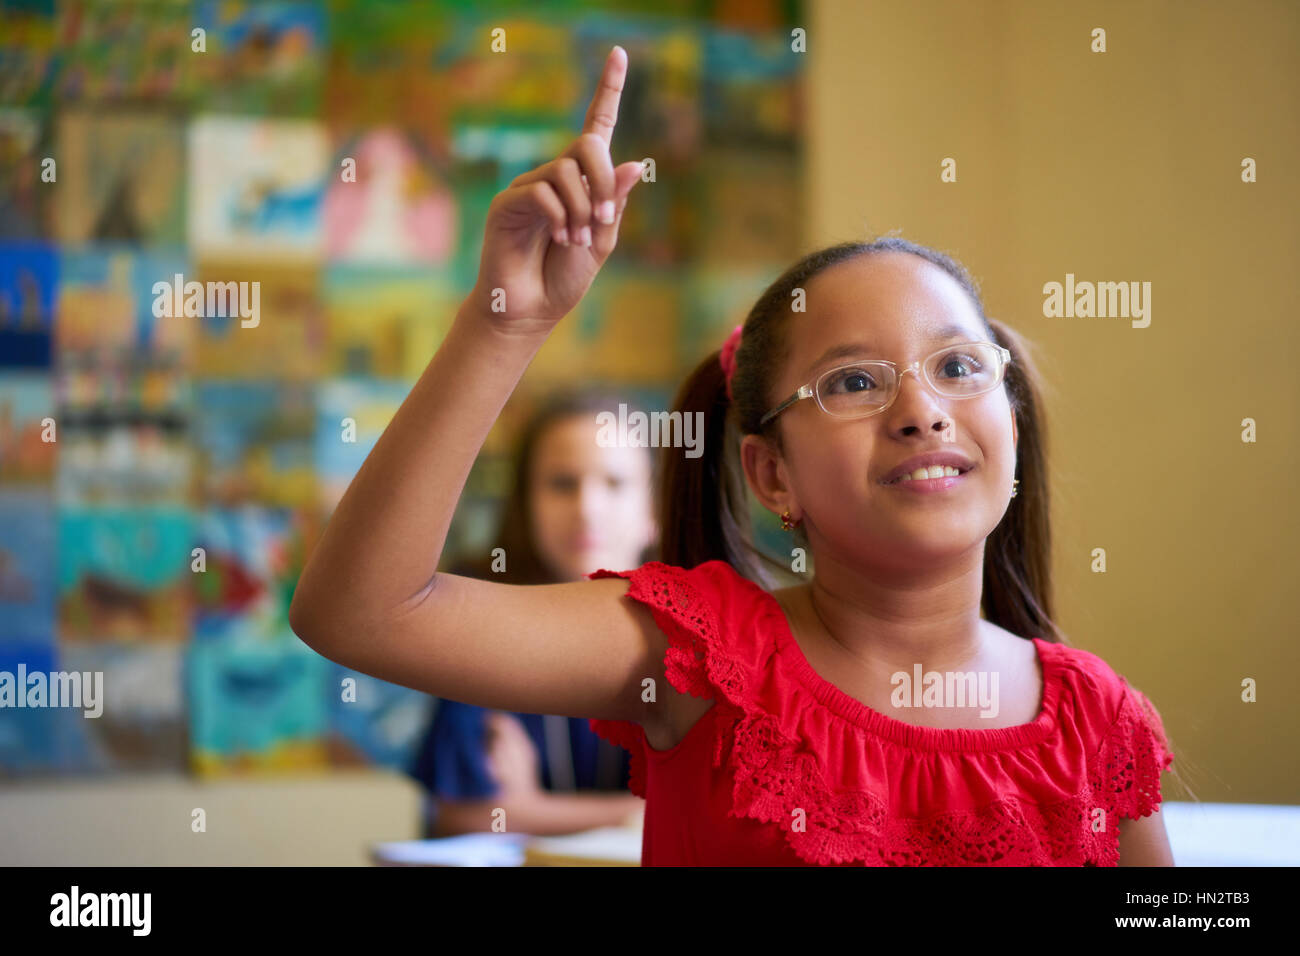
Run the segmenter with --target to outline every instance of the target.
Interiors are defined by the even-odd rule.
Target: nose
[[[603,505],[603,494],[598,480],[588,478],[580,482],[578,493],[578,509],[579,513],[588,526],[593,526],[598,518]]]
[[[923,433],[930,431],[942,432],[948,425],[948,415],[940,397],[930,388],[918,368],[908,367],[900,373],[895,394],[886,412],[891,430],[904,435]],[[914,379],[909,382],[906,377],[909,372],[914,373]]]

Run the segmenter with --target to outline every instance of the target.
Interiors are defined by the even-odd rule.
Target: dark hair
[[[1013,356],[1003,383],[1016,416],[1018,436],[1017,463],[1018,490],[1001,522],[989,536],[985,546],[982,605],[986,619],[1016,635],[1068,643],[1053,621],[1049,501],[1046,467],[1046,431],[1036,369],[1027,341],[1005,325],[986,316],[977,285],[962,265],[944,253],[893,235],[866,242],[845,242],[814,251],[791,266],[764,291],[745,319],[732,384],[734,399],[729,402],[718,350],[706,357],[689,376],[674,398],[674,411],[705,413],[704,449],[700,457],[668,456],[663,463],[657,498],[662,561],[688,569],[710,560],[726,560],[742,575],[768,588],[791,572],[752,543],[747,487],[738,455],[740,435],[764,434],[780,449],[779,418],[761,427],[760,419],[768,411],[774,382],[787,354],[792,293],[830,266],[866,255],[897,251],[922,257],[951,275],[967,291],[992,341],[1008,349]],[[795,543],[808,547],[802,525],[795,532]]]
[[[562,390],[551,393],[533,412],[520,431],[513,460],[511,484],[501,512],[496,534],[487,558],[465,561],[455,568],[454,573],[513,584],[544,584],[559,583],[557,578],[538,553],[533,538],[530,486],[533,462],[541,438],[556,423],[575,416],[590,416],[595,431],[595,416],[602,411],[617,411],[620,403],[627,405],[630,412],[639,410],[636,403],[607,389],[598,386]],[[492,573],[490,551],[500,547],[508,557],[505,572]],[[642,554],[640,561],[652,560],[658,553],[653,545]],[[646,448],[651,461],[653,482],[657,469],[657,458]]]

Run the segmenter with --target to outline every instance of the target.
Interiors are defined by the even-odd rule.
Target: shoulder
[[[688,569],[653,559],[631,570],[600,569],[585,576],[590,580],[618,577],[629,582],[624,597],[644,607],[665,640],[658,649],[665,685],[658,699],[664,705],[648,714],[638,729],[625,721],[591,719],[590,728],[608,741],[628,749],[632,757],[631,792],[644,796],[646,745],[661,753],[672,749],[717,701],[725,701],[728,708],[753,709],[751,698],[774,647],[777,619],[783,619],[780,607],[769,592],[739,573],[728,561],[710,560]]]
[[[1099,656],[1083,649],[1060,644],[1043,643],[1044,653],[1054,661],[1062,690],[1062,709],[1068,707],[1076,727],[1091,736],[1093,743],[1105,751],[1141,751],[1145,761],[1153,762],[1163,769],[1172,764],[1172,753],[1160,713],[1150,699]]]
[[[658,561],[650,561],[634,569],[619,571],[601,569],[587,576],[592,580],[608,577],[622,577],[630,582],[627,596],[647,605],[661,624],[671,623],[674,629],[684,629],[698,639],[712,644],[725,643],[730,635],[745,630],[771,611],[773,604],[771,595],[758,585],[741,575],[727,561],[711,560],[688,569]]]
[[[711,591],[728,592],[745,586],[758,587],[741,576],[728,562],[721,560],[709,560],[690,569],[656,560],[650,560],[633,569],[619,571],[608,569],[600,569],[586,576],[593,579],[615,576],[655,583],[670,582]]]
[[[1147,696],[1096,654],[1077,648],[1056,644],[1048,645],[1060,664],[1063,687],[1062,713],[1072,713],[1074,727],[1087,750],[1095,778],[1094,788],[1105,794],[1107,803],[1120,819],[1139,819],[1157,811],[1161,800],[1161,774],[1174,764],[1174,753],[1158,710]]]
[[[589,578],[620,577],[630,581],[626,597],[645,606],[666,638],[663,657],[664,674],[671,689],[681,694],[707,701],[721,698],[732,704],[743,705],[774,652],[778,619],[783,620],[781,609],[770,593],[740,574],[726,561],[712,560],[687,569],[653,560],[631,571],[594,571]],[[687,704],[688,715],[698,716],[697,707]]]
[[[1128,689],[1126,681],[1108,663],[1095,653],[1065,644],[1042,641],[1039,645],[1046,661],[1051,661],[1064,692],[1073,698],[1075,705],[1095,715],[1099,720],[1113,722],[1118,716]]]

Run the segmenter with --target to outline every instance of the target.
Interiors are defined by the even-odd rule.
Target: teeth
[[[923,480],[929,478],[935,478],[949,476],[956,476],[960,474],[959,469],[951,466],[942,466],[937,465],[926,468],[919,468],[909,474],[904,475],[895,481]]]

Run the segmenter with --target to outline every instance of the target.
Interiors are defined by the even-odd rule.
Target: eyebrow
[[[876,350],[872,344],[859,342],[857,343],[845,343],[831,347],[806,369],[803,377],[809,377],[818,369],[832,360],[875,354]],[[930,335],[931,341],[948,341],[955,338],[970,339],[972,333],[967,329],[958,325],[948,325],[933,331]]]

